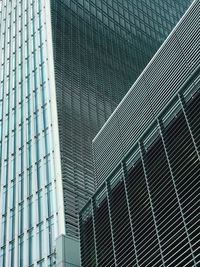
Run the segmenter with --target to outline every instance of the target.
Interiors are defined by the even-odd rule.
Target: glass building
[[[55,74],[56,91],[60,145],[62,177],[63,181],[65,224],[66,235],[78,238],[79,233],[77,228],[78,222],[77,214],[88,198],[92,196],[95,186],[93,168],[91,144],[93,138],[103,125],[117,105],[160,46],[191,2],[182,0],[176,1],[132,1],[118,0],[114,1],[84,0],[75,1],[59,0],[52,0],[51,5]]]
[[[91,199],[80,213],[81,261],[81,267],[94,266],[110,266],[130,267],[137,266],[146,267],[161,266],[170,267],[179,266],[196,267],[200,265],[200,143],[200,57],[198,44],[200,37],[200,29],[195,25],[199,17],[200,1],[196,0],[150,62],[93,141],[95,172],[99,188]]]
[[[71,0],[2,0],[0,4],[0,131],[0,243],[0,267],[23,266],[50,266],[66,264],[70,266],[79,266],[79,248],[78,213],[95,189],[94,175],[93,171],[91,141],[129,88],[183,14],[191,2],[190,0],[164,1],[158,0],[140,1],[120,0],[116,1],[84,0],[75,1]],[[64,247],[67,252],[62,254]]]

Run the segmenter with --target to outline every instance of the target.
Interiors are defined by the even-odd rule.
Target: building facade
[[[55,98],[53,94],[52,55],[52,49],[47,41],[49,33],[50,17],[50,7],[47,1],[10,1],[1,1],[0,41],[1,51],[0,56],[1,62],[0,73],[1,77],[0,100],[0,143],[1,173],[0,178],[1,184],[0,199],[0,228],[1,238],[0,266],[21,266],[53,266],[55,242],[57,235],[62,232],[62,227],[58,222],[62,222],[57,214],[59,207],[59,195],[55,193],[59,186],[57,177],[58,167],[56,151],[56,134],[57,124],[55,118]]]
[[[61,158],[62,177],[64,197],[64,208],[66,232],[68,236],[79,237],[78,224],[78,213],[86,201],[94,193],[95,185],[92,156],[91,141],[136,79],[168,35],[188,6],[191,1],[154,1],[124,1],[120,0],[114,1],[84,0],[80,1],[52,0],[51,6],[55,72],[56,91]]]
[[[52,266],[56,265],[79,266],[79,248],[78,213],[95,189],[95,183],[93,177],[91,141],[123,96],[164,40],[191,2],[187,0],[174,2],[170,1],[109,1],[67,1],[3,0],[0,4],[0,110],[0,211],[0,266]]]
[[[200,2],[195,0],[190,8],[145,69],[107,122],[93,141],[96,176],[99,187],[97,191],[80,213],[81,259],[82,266],[127,266],[141,266],[145,267],[160,266],[200,266],[200,260],[200,216],[200,121],[199,117],[200,107],[200,58],[198,44],[200,37],[200,30],[195,26],[199,16]]]

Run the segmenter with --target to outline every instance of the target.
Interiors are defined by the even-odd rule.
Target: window
[[[29,167],[27,177],[27,187],[28,187],[27,189],[28,193],[27,191],[29,197],[32,193],[32,167],[33,166]]]
[[[0,255],[0,266],[5,266],[5,248],[1,248]]]
[[[33,225],[33,200],[31,195],[28,200],[28,214],[27,212],[28,220],[28,228],[31,228]]]
[[[19,205],[18,218],[18,233],[19,235],[23,234],[24,230],[24,204],[22,201]]]
[[[34,253],[33,244],[33,231],[32,229],[28,231],[28,254],[29,252],[28,257],[28,263],[29,265],[33,264],[33,251]]]
[[[22,236],[20,236],[18,240],[18,266],[23,266],[24,264],[24,256],[23,251],[24,241],[24,237]]]
[[[1,241],[0,245],[1,247],[5,245],[6,239],[6,216],[3,216],[2,219],[2,223],[1,236],[1,240],[0,241]],[[1,266],[2,266],[4,265],[0,265]]]
[[[43,224],[39,224],[37,228],[36,240],[37,246],[37,260],[38,260],[42,259],[44,250],[43,243],[44,245],[43,238]]]
[[[9,225],[10,223],[9,228],[9,232],[10,230],[9,236],[9,240],[13,240],[15,235],[14,236],[15,232],[15,210],[10,210],[10,216]]]

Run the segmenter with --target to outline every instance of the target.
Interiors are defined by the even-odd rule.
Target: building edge
[[[52,133],[54,153],[54,165],[55,175],[54,184],[55,196],[57,211],[57,236],[65,235],[65,228],[64,205],[63,188],[62,181],[61,162],[60,147],[59,136],[58,125],[57,104],[56,97],[56,93],[55,76],[54,67],[53,44],[52,34],[51,15],[51,5],[50,0],[44,2],[46,12],[45,17],[46,15],[46,25],[47,43],[48,65],[49,78],[50,88],[50,93],[49,91],[51,101],[50,103],[51,109]]]
[[[93,139],[92,142],[92,146],[96,140],[107,125],[116,112],[119,108],[123,102],[128,96],[130,92],[134,86],[141,78],[146,71],[163,48],[174,33],[179,26],[190,11],[191,7],[196,3],[196,0],[193,0],[193,1],[189,7],[181,18],[172,30],[165,40],[161,45],[157,51],[146,66],[135,81],[134,83],[127,92],[121,100],[120,102],[109,117],[106,121],[102,127]]]
[[[95,150],[95,147],[98,142],[102,138],[101,134],[106,132],[109,128],[112,121],[113,120],[119,121],[118,116],[118,112],[122,105],[123,106],[124,101],[128,99],[129,95],[133,90],[136,86],[138,83],[143,82],[146,87],[146,82],[144,77],[147,72],[156,59],[159,58],[159,55],[163,49],[168,44],[169,40],[173,38],[173,34],[177,39],[176,32],[177,30],[184,21],[186,17],[190,14],[191,10],[197,5],[199,9],[199,5],[200,1],[194,0],[176,25],[163,43],[152,58],[131,87],[122,99],[116,108],[113,112],[100,130],[97,134],[92,141],[93,158],[93,162],[95,171],[94,171],[96,179],[97,185],[96,189],[100,188],[103,183],[103,181],[102,180],[99,184],[97,180],[102,178],[103,177],[98,174],[102,172],[102,168],[100,172],[97,166],[102,166],[106,162],[102,163],[103,162],[97,164],[96,160],[99,148]],[[152,102],[149,98],[149,95],[148,88],[146,93],[149,100],[148,101],[150,105],[151,109],[152,109]],[[193,71],[190,65],[190,64],[187,63],[190,74],[193,75]],[[106,173],[105,177],[109,176],[113,173],[113,169],[109,169],[111,170]],[[121,149],[123,156],[127,153],[124,151],[123,144],[121,148]],[[158,114],[155,116],[155,113],[154,116],[156,118]],[[176,95],[177,92],[173,94]]]
[[[52,133],[54,153],[54,165],[55,175],[54,184],[55,196],[57,212],[57,233],[55,243],[55,249],[56,267],[80,267],[80,240],[70,237],[66,235],[65,224],[64,198],[62,176],[61,161],[60,144],[58,122],[57,102],[56,97],[56,90],[54,62],[53,45],[52,30],[51,5],[50,0],[48,0],[44,3],[46,12],[46,24],[47,44],[48,66],[49,78],[50,88],[51,88],[50,92],[51,104],[50,102],[51,109]]]

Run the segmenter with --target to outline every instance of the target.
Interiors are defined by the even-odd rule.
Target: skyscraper
[[[63,246],[64,239],[58,240],[57,245],[55,241],[58,236],[65,236],[65,247],[68,252],[63,256],[66,263],[78,265],[78,212],[94,191],[95,185],[93,178],[91,140],[109,116],[123,96],[161,44],[189,5],[191,0],[165,1],[128,1],[70,0],[37,0],[22,0],[16,1],[2,0],[0,4],[0,62],[0,132],[1,184],[0,203],[1,207],[0,222],[0,266],[53,266],[58,258],[59,248]]]
[[[200,126],[200,56],[198,43],[200,39],[200,28],[196,27],[196,22],[199,17],[200,1],[196,0],[139,77],[117,108],[93,141],[95,169],[96,176],[99,187],[92,198],[80,213],[81,261],[82,267],[93,266],[103,267],[108,266],[132,267],[137,266],[145,267],[160,266],[170,267],[179,266],[200,266]]]

